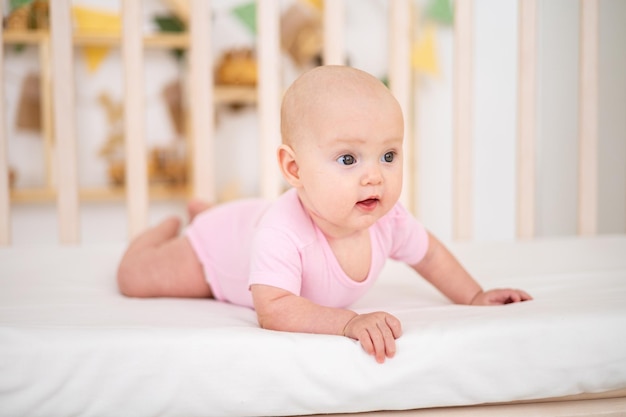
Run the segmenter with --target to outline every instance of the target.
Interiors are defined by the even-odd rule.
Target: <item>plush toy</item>
[[[8,16],[4,20],[4,26],[6,30],[28,30],[29,18],[31,9],[31,5],[27,5],[21,6],[11,11]]]
[[[307,2],[294,2],[284,13],[281,17],[281,48],[286,51],[296,64],[301,66],[305,66],[316,60],[320,57],[323,46],[323,38],[322,15],[319,9]]]
[[[221,85],[254,86],[257,82],[257,64],[253,53],[251,49],[238,49],[226,52],[222,57],[218,65],[215,79],[216,83]]]
[[[41,105],[40,82],[40,78],[38,74],[34,73],[30,73],[23,80],[21,88],[16,115],[16,126],[18,129],[37,132],[41,132]]]
[[[31,3],[30,24],[32,28],[39,29],[49,29],[49,4],[48,0],[36,0]]]
[[[148,178],[150,185],[162,185],[174,187],[184,186],[187,182],[188,176],[188,165],[183,153],[175,147],[155,147],[150,150],[147,162]],[[108,174],[110,183],[116,186],[123,186],[125,182],[125,163],[123,158],[109,161]]]
[[[153,185],[162,185],[176,187],[186,185],[188,177],[188,164],[183,154],[177,149],[173,147],[155,147],[150,151],[147,162],[148,176],[149,183]],[[109,160],[108,171],[107,170],[110,183],[116,186],[123,186],[125,183],[125,160],[122,158],[120,159]]]
[[[163,184],[173,186],[179,186],[184,185],[187,181],[188,168],[184,153],[175,147],[156,147],[151,150],[148,162],[148,175],[151,184]]]
[[[105,93],[101,93],[98,98],[98,103],[104,108],[107,115],[108,129],[108,135],[107,139],[100,149],[99,155],[109,160],[121,157],[123,150],[123,107],[121,103],[113,101],[109,95]]]
[[[167,84],[162,91],[162,96],[165,102],[174,128],[177,134],[181,136],[185,134],[185,118],[181,84],[178,79]]]
[[[4,27],[8,30],[49,29],[49,5],[48,0],[34,0],[34,1],[15,7],[4,20]]]
[[[107,139],[100,148],[99,155],[108,161],[108,176],[111,183],[115,185],[124,185],[124,147],[123,124],[123,107],[121,103],[115,101],[106,93],[101,93],[98,98],[98,102],[104,109],[107,115],[108,129]]]

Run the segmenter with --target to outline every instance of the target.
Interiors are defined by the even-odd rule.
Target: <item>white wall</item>
[[[538,76],[539,88],[538,119],[538,135],[537,228],[538,234],[563,234],[574,233],[576,229],[578,138],[578,85],[579,73],[578,69],[579,55],[578,47],[579,29],[578,21],[579,11],[578,3],[565,0],[557,0],[548,2],[539,2],[539,65]]]
[[[599,123],[599,154],[602,162],[599,167],[600,178],[599,191],[600,202],[598,225],[600,233],[612,233],[626,231],[626,89],[626,12],[626,3],[622,0],[602,0],[600,20],[600,83],[599,90],[600,100]]]

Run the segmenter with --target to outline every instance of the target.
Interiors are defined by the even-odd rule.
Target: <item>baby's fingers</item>
[[[517,290],[520,296],[520,301],[528,301],[533,299],[531,295],[522,290]]]
[[[372,329],[368,329],[368,333],[373,347],[373,352],[367,352],[373,354],[375,358],[378,363],[383,363],[385,360],[387,348],[387,343],[383,334],[379,328]]]
[[[390,330],[391,330],[393,338],[395,339],[399,338],[402,334],[401,322],[395,317],[391,315],[387,315],[385,318],[385,322]]]
[[[507,290],[508,294],[505,300],[504,299],[504,304],[514,303],[532,300],[532,297],[524,291],[515,289],[516,290]]]
[[[396,346],[395,339],[401,336],[401,325],[398,319],[388,313],[378,312],[356,316],[347,324],[344,330],[344,335],[358,340],[366,353],[374,356],[377,362],[383,363],[386,357],[392,358],[396,352]]]
[[[373,328],[368,328],[364,335],[359,340],[365,352],[373,356],[378,363],[384,363],[386,357],[390,358],[394,356],[396,350],[395,345],[395,341],[390,330],[388,328],[384,330],[380,328],[377,327]]]
[[[532,297],[524,291],[515,289],[493,289],[495,290],[490,290],[482,294],[482,297],[477,297],[475,304],[490,305],[496,305],[505,304],[516,303],[529,300],[532,300]]]
[[[395,339],[400,335],[396,336],[393,328],[389,326],[388,320],[385,320],[384,325],[378,327],[382,335],[384,344],[384,354],[383,361],[385,357],[391,358],[395,356],[396,350],[396,344]],[[395,330],[399,332],[399,328]]]
[[[385,354],[385,344],[382,336],[378,328],[374,324],[374,327],[364,327],[358,331],[356,337],[359,341],[364,351],[370,355],[374,356],[378,363],[384,362]]]

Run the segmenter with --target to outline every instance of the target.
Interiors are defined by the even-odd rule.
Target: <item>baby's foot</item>
[[[165,238],[170,239],[178,235],[181,225],[181,221],[178,217],[174,216],[170,216],[162,221],[160,224],[156,226],[160,231]]]
[[[189,218],[189,222],[193,221],[194,218],[200,213],[211,208],[212,206],[211,204],[201,200],[192,200],[188,203],[187,208]]]

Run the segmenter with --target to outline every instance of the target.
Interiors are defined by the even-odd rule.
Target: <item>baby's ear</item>
[[[280,168],[283,176],[288,183],[293,187],[298,187],[300,184],[299,172],[299,168],[296,160],[296,156],[294,150],[288,145],[283,144],[279,146],[277,155]]]

